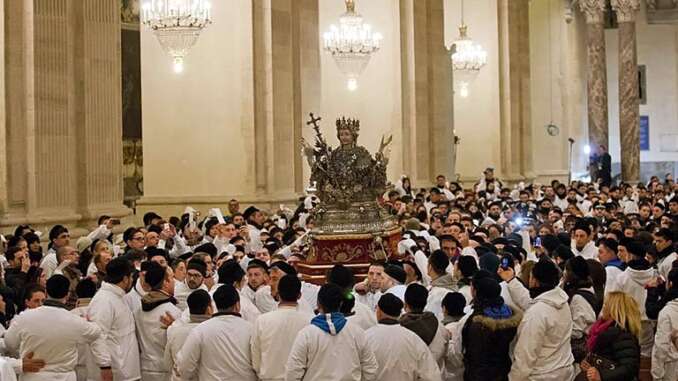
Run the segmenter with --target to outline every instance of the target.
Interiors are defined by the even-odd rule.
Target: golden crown
[[[353,135],[358,135],[360,128],[360,122],[358,119],[354,119],[342,117],[336,120],[336,128],[338,133],[341,130],[346,129],[350,130]]]

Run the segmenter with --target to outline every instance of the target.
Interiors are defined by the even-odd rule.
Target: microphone
[[[574,139],[570,137],[569,139],[568,137],[568,140],[570,144],[574,144],[575,140]]]

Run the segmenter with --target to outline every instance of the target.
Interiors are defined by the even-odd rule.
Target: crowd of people
[[[489,167],[471,190],[438,176],[432,189],[415,189],[405,175],[378,200],[402,226],[402,239],[390,258],[375,257],[366,274],[354,274],[350,267],[338,263],[328,270],[324,285],[309,284],[297,271],[308,253],[316,198],[302,198],[296,210],[263,211],[251,206],[241,212],[239,202],[233,199],[225,212],[213,208],[204,216],[189,206],[181,216],[163,218],[155,213],[144,214],[142,227],[129,227],[119,236],[120,221],[105,215],[88,235],[72,241],[67,226],[55,225],[46,236],[24,224],[2,239],[0,298],[0,380],[128,381],[195,380],[431,380],[678,381],[678,187],[670,176],[644,184],[536,183],[505,187]]]

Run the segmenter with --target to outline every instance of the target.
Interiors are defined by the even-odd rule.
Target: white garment
[[[254,298],[255,305],[259,311],[263,314],[264,313],[273,311],[277,309],[277,302],[273,297],[271,293],[271,287],[267,285],[262,285],[257,289],[255,293]]]
[[[187,285],[185,281],[183,282],[176,281],[175,284],[174,297],[177,302],[176,307],[183,311],[188,308],[187,303],[187,299],[190,294],[197,289],[192,289]],[[208,291],[207,286],[203,283],[197,288],[203,290]]]
[[[93,375],[96,371],[95,367],[92,361],[88,361],[89,353],[91,353],[91,349],[90,346],[84,343],[82,343],[77,345],[77,354],[76,377],[78,381],[86,381],[88,378],[88,374],[90,371],[88,369],[88,363],[92,363],[90,367]],[[77,307],[70,311],[74,315],[79,317],[87,321],[89,313],[89,306],[84,306],[82,307]]]
[[[369,329],[365,333],[368,344],[374,353],[378,366],[377,380],[384,381],[441,381],[441,373],[431,353],[421,338],[411,331],[397,324],[390,325],[380,324]]]
[[[17,379],[13,363],[14,362],[8,361],[12,359],[0,356],[0,380],[5,381],[16,381]]]
[[[654,338],[654,323],[649,320],[646,313],[645,305],[647,297],[647,291],[644,286],[655,277],[655,270],[651,268],[644,270],[637,270],[629,267],[617,277],[616,287],[612,291],[621,291],[632,297],[638,305],[641,316],[641,332],[639,342],[641,349],[641,355],[645,357],[651,357]]]
[[[404,297],[407,286],[399,284],[390,288],[383,293],[390,293],[396,296],[404,302]]]
[[[302,297],[307,303],[311,308],[312,310],[316,308],[317,304],[317,297],[320,287],[320,286],[311,283],[303,282],[302,280],[301,285],[302,283],[301,291]]]
[[[128,381],[140,379],[140,365],[138,343],[135,333],[135,324],[133,315],[124,301],[125,291],[113,284],[103,282],[101,287],[95,295],[89,305],[89,319],[100,327],[108,350],[109,364],[112,368],[113,376],[115,381]],[[98,375],[90,373],[89,378],[97,379]]]
[[[469,285],[465,285],[461,287],[460,288],[458,292],[462,294],[466,300],[466,305],[469,306],[472,300],[471,286]]]
[[[570,302],[571,315],[573,322],[572,337],[576,338],[580,338],[587,334],[595,321],[596,321],[597,317],[594,310],[585,298],[582,295],[574,294]],[[585,290],[595,294],[593,288]]]
[[[181,318],[181,311],[169,301],[155,307],[149,311],[144,311],[143,308],[135,312],[134,315],[139,343],[140,353],[142,380],[152,379],[161,380],[160,377],[168,378],[170,369],[165,361],[164,353],[167,342],[167,330],[162,327],[161,318],[169,313],[175,320]]]
[[[568,304],[568,295],[559,287],[541,294],[533,300],[530,299],[529,292],[520,282],[514,280],[508,283],[508,288],[514,301],[521,305],[525,306],[523,319],[519,325],[514,352],[514,359],[509,377],[510,381],[537,380],[570,380],[574,378],[573,358],[570,342],[573,327],[570,308]]]
[[[355,305],[353,309],[354,314],[346,318],[354,324],[358,325],[361,329],[366,330],[373,327],[377,325],[376,312],[372,310],[367,306],[363,304],[356,301]]]
[[[77,350],[78,344],[92,344],[92,350],[98,366],[107,366],[106,351],[101,329],[95,324],[82,319],[63,308],[44,305],[35,309],[25,311],[14,319],[4,336],[7,349],[11,352],[18,352],[21,359],[29,352],[34,352],[34,357],[45,360],[46,365],[40,372],[25,374],[19,377],[23,380],[76,380],[75,370],[78,355]]]
[[[606,275],[605,292],[606,293],[618,288],[617,283],[617,278],[623,271],[619,268],[615,266],[605,266]]]
[[[102,224],[88,234],[87,238],[88,238],[93,242],[97,240],[104,240],[108,238],[111,233],[111,229],[110,231],[105,224]]]
[[[176,381],[180,381],[181,379],[176,367],[177,357],[191,331],[201,323],[191,321],[187,322],[177,321],[170,326],[167,330],[167,343],[165,348],[164,357],[166,363],[171,373],[171,380]]]
[[[49,279],[58,266],[58,263],[56,255],[56,251],[51,247],[41,261],[40,266],[45,274],[46,279]]]
[[[365,305],[369,307],[372,311],[376,311],[376,309],[378,302],[382,295],[381,291],[377,290],[373,292],[372,291],[368,291],[363,295],[358,294],[354,288],[354,294],[356,301]]]
[[[449,342],[450,338],[450,333],[439,321],[437,330],[435,335],[432,341],[428,346],[431,352],[433,357],[441,371],[445,368],[445,359],[447,355]]]
[[[571,248],[574,255],[576,256],[578,255],[583,257],[586,259],[598,259],[598,249],[595,245],[596,242],[590,241],[583,247],[581,251],[577,249],[574,241],[572,241]]]
[[[285,380],[285,366],[293,343],[299,331],[308,325],[313,317],[313,313],[301,312],[294,306],[281,305],[277,310],[266,313],[258,317],[254,324],[251,340],[252,365],[257,375],[261,381],[274,380]]]
[[[376,380],[378,365],[373,352],[369,347],[363,330],[349,321],[336,335],[332,335],[313,325],[307,326],[300,331],[293,344],[286,366],[286,381],[312,380],[317,381],[371,381]]]
[[[678,299],[674,299],[668,303],[660,312],[658,317],[657,328],[652,355],[652,364],[651,373],[654,380],[663,381],[678,380],[678,349],[672,342],[672,334],[678,330]]]
[[[123,299],[128,308],[133,314],[137,311],[141,309],[141,299],[147,292],[142,288],[140,279],[137,280],[134,287],[125,295],[124,295]]]
[[[659,261],[657,263],[659,274],[664,277],[665,280],[668,279],[668,275],[672,268],[673,262],[678,259],[678,255],[675,251]]]
[[[465,324],[472,314],[468,313],[462,317],[459,321],[448,324],[444,327],[448,330],[450,339],[448,345],[448,349],[445,361],[445,368],[443,371],[443,379],[446,381],[463,381],[464,369],[464,358],[462,338],[462,331]]]
[[[425,310],[433,313],[441,322],[444,318],[442,308],[442,301],[447,294],[455,291],[446,288],[440,287],[430,287],[426,306]]]
[[[258,381],[252,366],[250,348],[250,344],[252,329],[252,324],[237,316],[217,314],[210,319],[200,324],[192,330],[177,357],[177,367],[183,380],[190,380],[196,378],[201,381],[237,380],[242,381]]]

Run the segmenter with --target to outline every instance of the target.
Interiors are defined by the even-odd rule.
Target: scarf
[[[589,331],[589,336],[586,345],[589,352],[593,352],[595,346],[597,341],[598,337],[610,327],[614,322],[614,320],[608,320],[598,319],[592,326]]]
[[[505,304],[500,305],[502,306],[494,307],[487,307],[483,309],[483,315],[489,317],[493,319],[507,319],[512,316],[512,312],[510,308]]]
[[[623,271],[624,269],[625,271],[625,264],[618,258],[605,263],[605,267],[616,267]]]
[[[329,314],[320,314],[316,316],[311,320],[311,324],[317,327],[333,336],[335,336],[345,327],[347,320],[344,315],[338,312],[334,312]]]

